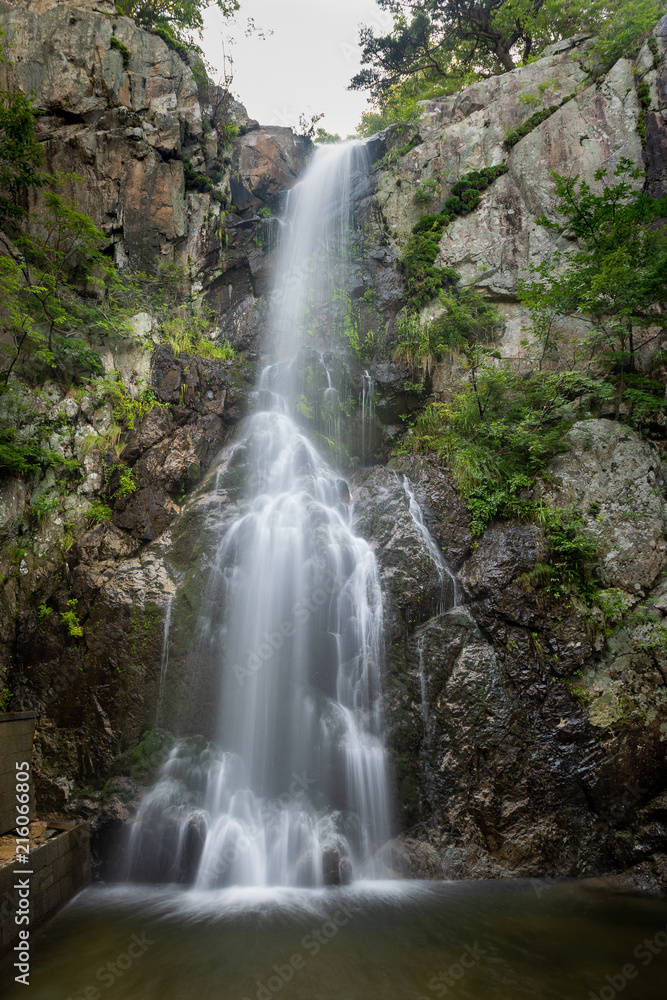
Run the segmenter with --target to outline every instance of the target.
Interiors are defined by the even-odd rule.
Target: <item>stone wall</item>
[[[89,882],[91,877],[90,835],[87,823],[77,823],[70,826],[30,853],[31,875],[15,875],[13,864],[0,868],[0,955],[6,953],[16,941],[20,927],[14,921],[18,906],[18,897],[15,885],[17,879],[30,878],[30,930],[34,930],[39,923],[51,916]]]
[[[10,713],[0,713],[0,835],[13,830],[16,824],[16,763],[26,761],[30,766],[31,781],[30,779],[31,792],[30,815],[34,815],[34,791],[32,783],[32,752],[36,713],[32,712],[14,712]]]

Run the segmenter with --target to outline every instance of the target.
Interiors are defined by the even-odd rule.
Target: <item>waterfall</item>
[[[169,637],[174,596],[170,594],[167,601],[167,605],[165,614],[160,671],[158,696],[156,708],[155,721],[156,727],[160,724],[169,657]]]
[[[369,456],[372,455],[372,435],[374,412],[374,388],[373,379],[365,369],[362,379],[362,408],[361,431],[361,463],[364,468],[366,464],[367,439],[368,437],[368,446]]]
[[[410,485],[407,476],[403,476],[403,486],[408,502],[409,511],[417,530],[424,542],[429,552],[429,556],[436,569],[440,584],[440,593],[438,614],[442,614],[447,610],[458,607],[461,603],[459,585],[457,579],[448,566],[440,549],[424,522],[421,508]]]
[[[208,653],[223,674],[217,743],[187,740],[177,744],[140,809],[130,845],[130,876],[135,879],[181,881],[204,889],[227,885],[318,885],[346,881],[358,874],[380,875],[372,855],[390,836],[388,773],[382,718],[382,604],[378,568],[371,547],[351,531],[351,502],[347,484],[319,453],[297,422],[303,385],[297,354],[304,341],[323,351],[341,346],[330,337],[348,269],[354,178],[364,167],[363,145],[350,143],[316,149],[311,165],[290,195],[278,254],[267,346],[268,363],[259,382],[256,409],[246,420],[229,461],[246,474],[246,496],[238,517],[220,532],[208,589],[220,620],[207,620],[199,633],[210,637]],[[336,392],[327,367],[328,394]]]

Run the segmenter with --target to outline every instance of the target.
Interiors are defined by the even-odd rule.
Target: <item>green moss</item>
[[[142,783],[147,783],[152,780],[174,745],[174,737],[169,733],[160,729],[147,731],[136,746],[115,758],[110,767],[109,774],[113,776],[127,775]]]
[[[110,41],[110,47],[116,50],[121,54],[124,68],[127,69],[131,59],[131,52],[127,45],[122,40],[115,36],[111,36]]]
[[[641,109],[639,114],[636,128],[641,140],[642,148],[646,148],[646,113],[650,108],[650,91],[648,86],[643,80],[637,84],[637,96]]]
[[[399,157],[405,155],[413,149],[422,142],[421,136],[419,134],[415,134],[409,141],[409,142],[399,149],[396,152]]]
[[[505,145],[507,149],[511,148],[543,122],[549,118],[565,104],[576,95],[572,94],[567,96],[559,105],[552,105],[536,112],[531,116],[520,126],[515,129],[508,130],[505,139]]]
[[[156,26],[151,29],[151,33],[161,38],[171,50],[176,52],[186,63],[188,59],[188,48],[184,45],[164,26]]]
[[[656,38],[651,35],[648,39],[648,46],[653,56],[652,65],[652,69],[658,69],[661,60],[660,55],[659,46]]]
[[[409,304],[414,308],[419,308],[431,299],[449,282],[459,280],[459,275],[452,269],[435,267],[442,232],[455,217],[469,214],[479,205],[482,191],[508,170],[507,164],[501,164],[464,174],[452,187],[451,196],[438,214],[425,214],[413,228],[398,266],[405,273]]]

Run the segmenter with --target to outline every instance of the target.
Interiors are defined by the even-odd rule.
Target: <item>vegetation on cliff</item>
[[[470,288],[449,301],[440,293],[445,312],[440,319],[424,323],[404,320],[398,352],[417,361],[429,355],[440,358],[447,349],[461,351],[462,376],[448,403],[430,403],[417,419],[411,435],[401,449],[435,452],[446,462],[470,508],[472,533],[479,535],[494,518],[531,518],[544,525],[551,544],[549,583],[559,591],[567,584],[587,593],[586,568],[595,553],[576,509],[549,508],[533,491],[551,458],[567,447],[566,436],[574,421],[597,412],[609,413],[656,436],[664,435],[665,411],[662,351],[645,354],[664,335],[667,304],[667,200],[654,201],[635,186],[644,175],[628,161],[622,159],[611,178],[601,169],[594,177],[603,187],[599,194],[586,181],[556,176],[557,220],[541,217],[538,224],[568,241],[575,249],[557,251],[552,259],[531,266],[531,277],[521,283],[521,298],[531,309],[534,346],[525,343],[525,364],[505,360],[487,343],[494,330],[493,317],[483,312],[481,295]],[[574,337],[562,334],[562,319],[576,320],[583,329]]]
[[[665,10],[664,0],[579,0],[566,4],[552,0],[481,0],[377,0],[379,6],[393,16],[393,28],[387,35],[378,35],[369,27],[361,27],[362,67],[351,81],[351,89],[369,90],[375,107],[363,114],[359,132],[363,135],[370,135],[394,123],[414,120],[418,113],[417,102],[456,92],[475,80],[511,70],[536,58],[546,45],[584,31],[596,35],[595,58],[599,68],[606,69],[621,56],[632,57]]]
[[[116,8],[121,13],[134,18],[139,25],[167,36],[180,45],[192,43],[191,32],[199,33],[204,29],[203,13],[210,4],[205,0],[116,0]],[[212,0],[215,5],[226,18],[240,8],[238,0]]]

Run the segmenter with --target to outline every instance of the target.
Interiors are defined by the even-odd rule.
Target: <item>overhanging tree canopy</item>
[[[663,0],[506,0],[377,0],[379,6],[394,16],[394,27],[388,35],[377,36],[370,27],[361,27],[362,68],[351,82],[351,89],[370,89],[374,96],[380,97],[390,88],[416,74],[442,78],[463,77],[471,71],[485,75],[509,71],[551,42],[585,31],[598,33],[611,28],[611,34],[624,39],[624,44],[631,45],[634,37],[649,31],[665,7]]]
[[[200,32],[203,28],[203,11],[214,3],[226,18],[239,9],[239,0],[116,0],[116,7],[120,13],[135,18],[138,23],[145,27],[168,26],[180,31],[195,31]]]

